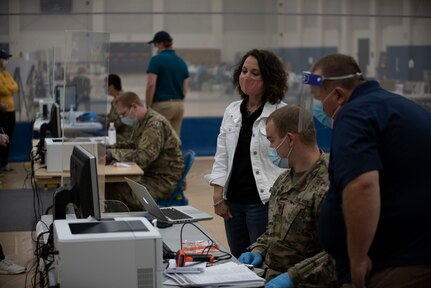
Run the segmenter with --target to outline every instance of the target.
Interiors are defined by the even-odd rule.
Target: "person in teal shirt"
[[[189,75],[188,68],[184,60],[175,53],[175,50],[172,49],[173,41],[172,37],[165,31],[159,31],[154,36],[153,40],[147,42],[154,45],[159,53],[151,58],[147,70],[148,77],[146,91],[146,105],[164,116],[171,124],[179,137],[184,111],[184,105],[183,101],[186,96],[188,88],[188,81]]]

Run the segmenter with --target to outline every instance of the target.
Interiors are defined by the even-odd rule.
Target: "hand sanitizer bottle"
[[[113,122],[110,122],[109,128],[108,131],[108,145],[112,145],[116,143],[116,130]]]
[[[73,125],[74,123],[75,125],[76,120],[75,113],[73,109],[74,109],[74,106],[72,105],[70,105],[69,116],[69,124]]]

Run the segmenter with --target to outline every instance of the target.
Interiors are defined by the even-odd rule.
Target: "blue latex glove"
[[[256,252],[243,252],[238,259],[241,263],[254,265],[252,266],[256,267],[259,266],[263,263],[263,259],[262,255]]]
[[[287,273],[283,273],[274,278],[263,287],[267,288],[293,288],[295,287],[294,284]]]

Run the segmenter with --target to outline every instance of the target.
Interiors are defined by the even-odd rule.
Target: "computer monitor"
[[[77,109],[77,100],[76,86],[74,85],[60,85],[55,87],[55,102],[60,105],[60,108],[64,111],[70,111],[70,107],[73,105],[75,112]]]
[[[40,140],[45,139],[47,135],[47,131],[51,132],[51,137],[54,138],[58,138],[62,137],[61,124],[61,115],[59,106],[57,103],[53,103],[51,109],[49,122],[47,123],[42,124],[40,128]]]
[[[79,145],[75,145],[72,152],[70,160],[70,185],[59,188],[54,194],[53,215],[53,219],[66,219],[66,206],[70,203],[74,204],[77,218],[86,218],[91,216],[98,220],[101,218],[99,202],[98,180],[97,169],[97,161],[95,156]]]
[[[42,124],[39,131],[40,137],[39,142],[37,146],[37,153],[40,157],[41,164],[45,164],[45,147],[44,143],[47,136],[47,132],[50,132],[52,138],[62,138],[61,121],[61,116],[60,109],[57,103],[53,103],[51,109],[49,122]]]

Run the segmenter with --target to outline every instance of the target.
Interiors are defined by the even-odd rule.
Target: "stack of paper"
[[[191,274],[201,273],[205,271],[206,269],[206,262],[186,262],[184,267],[177,267],[175,259],[170,259],[168,268],[166,268],[164,272],[170,274],[174,273],[175,274],[188,274],[193,273]]]
[[[165,281],[163,284],[172,286],[189,287],[214,286],[217,287],[262,287],[264,284],[264,279],[258,276],[252,271],[244,265],[231,262],[220,264],[209,267],[208,266],[204,272],[197,274],[164,274],[171,279]]]

